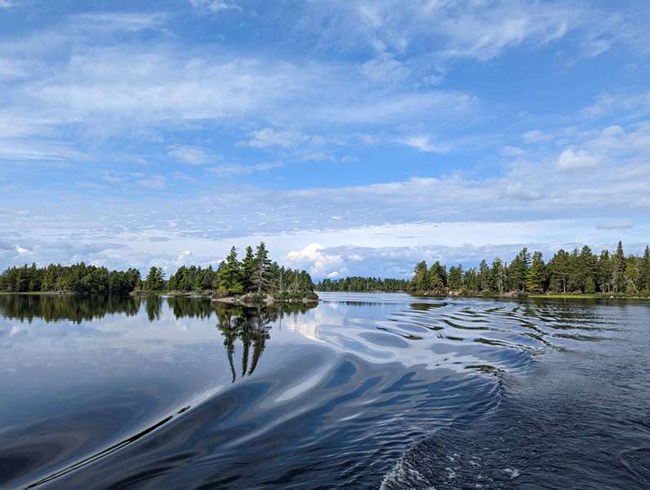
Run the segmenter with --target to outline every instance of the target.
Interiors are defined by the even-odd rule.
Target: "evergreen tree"
[[[607,250],[603,250],[599,257],[597,266],[598,276],[598,287],[601,292],[610,293],[613,289],[613,284],[612,280],[613,276],[613,263],[610,255]]]
[[[220,265],[217,274],[218,289],[224,293],[230,293],[237,294],[243,292],[243,285],[241,279],[241,265],[238,260],[236,248],[233,246],[225,260]]]
[[[621,240],[619,241],[617,247],[616,253],[612,258],[612,284],[614,293],[619,293],[624,291],[625,287],[625,269],[626,271],[625,257]]]
[[[542,253],[536,250],[533,255],[531,267],[527,275],[526,286],[529,291],[533,293],[543,293],[546,289],[546,283],[547,279],[546,275],[546,267],[544,263]]]
[[[267,290],[272,283],[271,280],[270,271],[272,263],[268,256],[268,251],[265,246],[264,242],[260,242],[256,249],[254,260],[254,267],[253,286],[258,294]]]
[[[429,285],[431,290],[439,293],[444,291],[447,287],[448,283],[447,271],[445,266],[438,261],[437,261],[429,268]]]
[[[527,248],[523,248],[510,264],[508,268],[508,279],[511,290],[525,292],[527,275],[530,267],[530,255]]]
[[[144,290],[147,291],[156,292],[164,290],[165,288],[164,274],[162,268],[152,266],[149,271],[144,283]]]
[[[479,270],[478,274],[479,278],[479,287],[480,291],[490,291],[490,269],[485,259],[482,259],[479,265]]]
[[[596,292],[597,288],[597,275],[598,271],[597,262],[597,257],[594,255],[589,247],[585,245],[582,247],[579,258],[579,285],[582,292],[588,294],[592,294]]]
[[[632,256],[627,258],[625,264],[626,264],[624,276],[624,290],[627,295],[639,295],[640,267],[641,260]]]
[[[242,280],[244,291],[249,292],[253,291],[255,282],[256,266],[256,258],[252,246],[247,246],[245,250],[245,255],[242,261],[241,267],[242,275]]]
[[[493,261],[490,273],[491,273],[491,291],[500,293],[498,294],[503,294],[505,290],[507,281],[507,275],[506,268],[502,260],[497,257]]]
[[[551,279],[551,284],[550,286],[552,291],[566,293],[570,274],[570,255],[565,250],[560,249],[553,257],[549,263],[549,267]]]
[[[429,279],[428,269],[426,261],[420,261],[416,266],[414,270],[414,276],[411,283],[412,285],[412,290],[415,292],[426,292],[431,290]]]
[[[449,289],[453,291],[460,291],[463,287],[463,270],[462,265],[459,264],[458,266],[454,266],[450,267],[448,277],[448,281]]]
[[[641,260],[639,275],[639,284],[641,291],[646,294],[650,294],[650,247],[646,246],[643,256]]]

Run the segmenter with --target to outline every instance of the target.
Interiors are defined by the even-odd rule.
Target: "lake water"
[[[650,305],[642,303],[549,301],[529,302],[462,299],[420,299],[402,294],[322,294],[318,307],[267,310],[215,308],[207,300],[182,298],[117,299],[22,296],[0,296],[0,488],[118,488],[326,489],[473,488],[650,489]]]

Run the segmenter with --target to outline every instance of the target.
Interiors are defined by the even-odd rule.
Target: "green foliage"
[[[170,276],[167,282],[167,290],[174,292],[182,292],[203,291],[212,290],[216,282],[217,277],[217,273],[213,270],[212,266],[205,268],[194,266],[180,266],[175,273]]]
[[[305,271],[281,267],[269,258],[269,253],[264,243],[260,242],[254,253],[252,247],[247,247],[243,260],[239,261],[237,257],[237,250],[233,247],[225,261],[221,263],[216,273],[216,286],[217,294],[221,296],[235,295],[252,292],[260,294],[273,293],[277,295],[283,292],[313,292],[315,287],[310,275]]]
[[[69,266],[56,265],[52,264],[40,269],[35,265],[9,268],[0,275],[0,291],[11,292],[57,292],[87,294],[127,294],[136,288],[140,280],[140,273],[135,269],[130,269],[126,271],[109,271],[106,267],[88,266],[82,262]]]
[[[253,276],[247,279],[252,282],[253,288],[259,294],[263,292],[275,289],[275,285],[272,279],[271,271],[272,267],[272,262],[269,258],[267,249],[263,241],[257,247],[253,261]]]
[[[361,292],[390,292],[407,291],[410,287],[410,281],[401,279],[386,279],[370,277],[353,276],[339,279],[324,279],[316,285],[316,290],[320,291]]]
[[[526,285],[528,291],[534,293],[540,293],[544,292],[546,288],[547,276],[546,266],[545,266],[541,252],[535,252],[533,255],[532,264],[527,276]]]
[[[206,268],[198,266],[181,266],[165,282],[165,275],[162,267],[151,267],[143,281],[138,270],[131,268],[126,271],[109,270],[104,267],[89,266],[84,263],[66,266],[52,264],[40,269],[36,264],[8,268],[0,276],[0,292],[49,292],[106,295],[105,294],[125,295],[137,290],[148,292],[180,292],[184,293],[214,291],[221,295],[231,295],[252,292],[263,294],[284,292],[291,293],[291,299],[296,296],[307,297],[309,293],[313,293],[315,287],[310,275],[306,271],[280,267],[277,263],[270,260],[268,251],[264,243],[260,243],[254,253],[252,247],[247,247],[244,259],[239,262],[236,248],[232,247],[227,257],[215,271],[211,265]]]
[[[416,265],[411,283],[410,291],[422,294],[444,294],[448,293],[485,294],[524,293],[541,294],[545,293],[582,294],[613,293],[631,295],[650,295],[650,247],[646,247],[642,257],[629,256],[625,257],[622,245],[619,241],[615,254],[611,254],[605,250],[597,257],[587,245],[576,249],[569,253],[561,249],[555,253],[548,263],[544,262],[541,252],[534,252],[532,258],[527,248],[522,249],[509,264],[505,264],[500,258],[496,258],[490,267],[484,259],[477,269],[471,267],[464,272],[460,265],[450,267],[448,274],[444,265],[437,262],[427,269],[426,262],[422,261]]]
[[[431,290],[430,279],[429,274],[429,270],[425,261],[420,261],[415,267],[414,271],[414,275],[411,283],[412,285],[412,290],[418,292],[425,292]]]
[[[639,286],[642,292],[646,294],[650,294],[650,247],[646,246],[643,257],[640,259],[639,274]]]
[[[143,290],[149,292],[159,292],[165,290],[165,285],[164,274],[162,268],[152,266],[143,284]]]
[[[451,266],[449,270],[448,279],[448,285],[451,290],[458,291],[463,289],[464,278],[462,264],[457,266]]]

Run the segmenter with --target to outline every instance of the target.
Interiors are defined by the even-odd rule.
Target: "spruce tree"
[[[544,263],[542,253],[536,250],[533,255],[531,267],[527,275],[526,286],[528,290],[533,293],[544,293],[546,286],[546,267]]]
[[[235,294],[243,292],[243,287],[241,279],[241,265],[237,258],[237,250],[233,245],[225,261],[222,262],[217,273],[218,277],[219,289],[226,293],[235,293]]]
[[[421,293],[429,291],[430,289],[429,277],[427,264],[425,261],[421,261],[415,266],[413,278],[411,282],[411,287],[413,291]]]
[[[643,256],[641,259],[640,272],[639,283],[641,291],[646,294],[650,294],[650,247],[646,246]]]
[[[268,251],[265,246],[264,242],[260,242],[256,249],[254,261],[255,270],[253,280],[253,285],[258,294],[269,290],[271,285],[270,271],[272,263],[268,256]]]
[[[621,240],[618,243],[616,252],[612,259],[612,278],[613,292],[618,293],[623,292],[625,287],[625,272],[626,268],[625,257]]]
[[[242,260],[241,267],[242,284],[243,284],[244,291],[249,292],[254,290],[254,278],[256,270],[256,265],[254,252],[252,246],[247,246],[245,250],[245,255]]]

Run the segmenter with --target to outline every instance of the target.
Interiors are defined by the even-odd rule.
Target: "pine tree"
[[[154,292],[165,290],[164,274],[162,268],[152,266],[149,271],[144,283],[144,290]]]
[[[530,266],[530,255],[527,248],[523,248],[513,260],[508,268],[508,279],[511,290],[525,292],[526,282],[527,277]]]
[[[566,293],[567,291],[568,280],[570,275],[570,255],[565,250],[560,249],[553,257],[549,263],[549,267],[551,276],[551,289],[556,292]]]
[[[497,257],[493,261],[491,269],[491,290],[500,294],[503,294],[505,290],[507,280],[507,276],[506,267],[501,259]]]
[[[639,280],[640,289],[646,294],[650,294],[650,247],[646,246],[643,257],[641,259],[640,269]]]
[[[592,294],[596,292],[597,286],[597,259],[589,247],[585,245],[581,250],[579,260],[579,265],[580,287],[582,291],[587,294]]]
[[[478,274],[479,286],[480,291],[490,291],[490,269],[485,259],[482,259],[479,265],[479,270]]]
[[[625,285],[625,272],[626,268],[625,257],[621,240],[618,243],[616,252],[612,259],[612,284],[614,293],[619,293],[624,291]]]
[[[241,279],[241,265],[237,258],[237,250],[233,245],[225,261],[222,262],[217,272],[219,288],[222,292],[235,294],[243,292],[243,287]]]
[[[447,288],[448,282],[446,267],[437,261],[429,268],[429,283],[430,289],[434,291],[441,292]]]
[[[613,288],[613,284],[612,280],[613,276],[613,263],[608,250],[603,250],[599,257],[597,266],[598,272],[598,289],[602,292],[609,293]]]
[[[254,281],[256,270],[256,262],[254,252],[252,246],[247,246],[245,250],[245,255],[242,261],[241,267],[243,290],[249,292],[254,290]]]
[[[543,293],[546,288],[546,267],[544,263],[542,253],[536,250],[533,255],[531,267],[527,275],[526,286],[528,290],[533,293]]]
[[[455,291],[460,291],[463,287],[463,270],[462,265],[459,264],[458,266],[454,266],[450,267],[449,272],[448,279],[448,283],[450,290]]]
[[[414,272],[414,276],[411,282],[411,287],[414,292],[418,292],[420,293],[429,291],[430,289],[429,277],[427,263],[424,261],[420,261],[415,267]]]
[[[255,270],[253,280],[253,285],[257,292],[259,294],[268,290],[271,285],[270,269],[272,263],[268,256],[268,251],[265,246],[264,242],[260,242],[256,249],[254,261]]]

